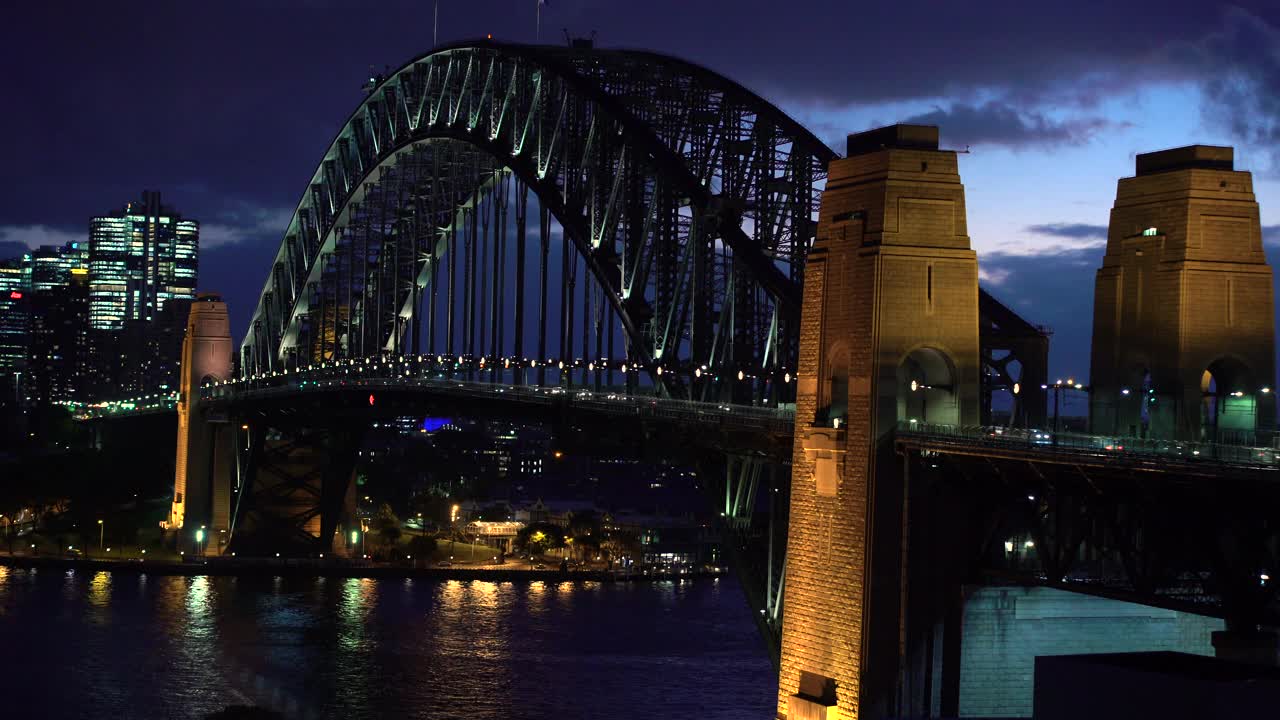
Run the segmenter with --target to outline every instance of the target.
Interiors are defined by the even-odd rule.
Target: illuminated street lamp
[[[103,547],[104,525],[104,521],[100,518],[97,522],[100,529],[100,541],[99,543],[100,551]]]
[[[423,514],[421,512],[417,512],[417,517],[419,524],[419,537],[424,539],[425,535],[425,522],[423,518]],[[414,565],[416,568],[416,560]],[[412,559],[412,556],[409,558]]]
[[[1091,389],[1082,383],[1076,382],[1073,377],[1069,377],[1065,382],[1059,378],[1053,383],[1047,386],[1042,385],[1042,388],[1054,390],[1054,409],[1053,430],[1055,434],[1055,443],[1056,441],[1056,433],[1059,431],[1060,403],[1061,394],[1067,391],[1076,390],[1088,393]]]

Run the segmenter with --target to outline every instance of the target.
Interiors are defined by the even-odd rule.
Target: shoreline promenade
[[[498,582],[529,581],[585,581],[612,582],[676,580],[719,577],[726,573],[709,571],[625,573],[602,570],[580,570],[536,569],[494,566],[479,567],[417,568],[410,565],[339,560],[283,558],[213,558],[180,562],[100,559],[16,555],[0,557],[0,567],[27,569],[91,570],[143,574],[201,576],[282,576],[390,579],[417,578],[436,580],[484,580]]]

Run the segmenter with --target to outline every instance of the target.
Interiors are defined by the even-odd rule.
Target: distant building
[[[152,321],[174,300],[194,300],[197,276],[199,226],[197,221],[184,219],[172,208],[161,204],[160,192],[144,191],[140,202],[131,202],[115,214],[92,218],[90,225],[89,259],[90,277],[90,327],[96,330],[122,330],[128,321]]]
[[[31,312],[28,369],[30,376],[27,401],[39,405],[83,400],[85,396],[89,352],[88,339],[88,271],[83,267],[72,267],[67,270],[65,283],[47,285],[46,289],[34,291],[30,299]]]
[[[86,381],[88,400],[118,399],[137,395],[171,391],[177,386],[179,358],[188,314],[197,283],[199,222],[183,218],[174,208],[162,204],[159,192],[143,191],[141,201],[129,203],[117,213],[91,219],[88,249],[88,343]]]
[[[541,453],[536,453],[530,452],[520,456],[517,462],[518,478],[523,480],[539,478],[542,474],[544,470],[544,459]]]
[[[124,372],[118,379],[117,386],[124,396],[174,391],[178,384],[182,347],[193,300],[185,298],[173,298],[149,320],[129,320],[120,334],[120,364]]]
[[[17,374],[25,369],[30,337],[30,291],[23,259],[0,261],[0,374],[11,379],[5,391],[14,391]]]
[[[640,561],[645,564],[658,565],[717,563],[721,560],[719,534],[711,523],[699,521],[690,515],[682,516],[650,515],[620,513],[609,516],[603,528],[607,534],[620,533],[633,535],[639,543]]]
[[[11,260],[0,261],[0,376],[7,399],[23,405],[114,399],[166,391],[176,387],[181,346],[197,280],[198,224],[161,203],[158,192],[143,192],[141,201],[129,203],[120,212],[91,219],[88,241],[44,246]]]
[[[49,245],[43,246],[24,256],[25,268],[29,275],[29,288],[32,292],[41,293],[68,287],[73,278],[74,272],[86,279],[89,265],[89,244],[85,242],[69,242],[62,246]]]
[[[499,549],[506,554],[514,550],[514,542],[518,534],[525,526],[523,522],[507,521],[474,521],[468,523],[464,528],[465,535],[478,541],[482,544]]]
[[[528,524],[541,523],[552,523],[563,527],[567,526],[575,513],[588,513],[601,514],[602,512],[592,500],[545,500],[539,499],[530,504],[514,508],[513,515],[515,521]]]

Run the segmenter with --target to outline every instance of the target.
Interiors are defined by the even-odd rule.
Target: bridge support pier
[[[898,717],[954,717],[959,715],[961,657],[965,586],[976,567],[984,533],[981,519],[985,517],[981,500],[965,493],[961,487],[939,483],[921,468],[931,460],[900,452],[894,457],[901,470],[901,562],[898,674],[891,708]]]
[[[191,307],[182,352],[178,410],[178,427],[174,493],[169,517],[160,525],[167,533],[177,533],[177,546],[186,553],[215,555],[223,553],[230,534],[230,506],[231,482],[234,469],[234,432],[224,418],[212,417],[201,405],[200,388],[206,381],[230,379],[232,374],[232,349],[226,304],[216,295],[202,293]]]
[[[359,535],[353,543],[349,533],[356,528],[354,473],[357,454],[363,434],[363,423],[343,423],[322,427],[312,427],[302,419],[292,422],[257,420],[251,429],[249,455],[240,496],[237,504],[233,548],[240,555],[309,557],[333,553],[341,555],[353,553],[352,546],[359,547]]]
[[[882,717],[926,708],[931,664],[922,649],[937,645],[934,619],[943,614],[937,603],[952,583],[936,564],[911,550],[930,538],[914,501],[923,490],[912,486],[890,439],[899,422],[978,424],[980,360],[977,261],[969,245],[956,153],[938,150],[936,127],[898,125],[849,137],[849,158],[831,162],[815,243],[806,266],[797,381],[796,422],[777,715],[788,719]]]

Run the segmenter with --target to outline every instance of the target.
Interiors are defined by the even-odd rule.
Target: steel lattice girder
[[[643,53],[480,44],[451,47],[416,59],[381,82],[350,118],[325,155],[291,220],[242,347],[242,372],[252,373],[337,357],[358,357],[406,351],[405,331],[416,319],[415,300],[431,280],[432,258],[447,252],[448,236],[504,188],[503,173],[514,173],[558,219],[617,314],[635,360],[688,365],[784,367],[795,353],[789,323],[796,315],[804,256],[812,241],[817,198],[832,151],[777,109],[723,77],[672,58]]]

